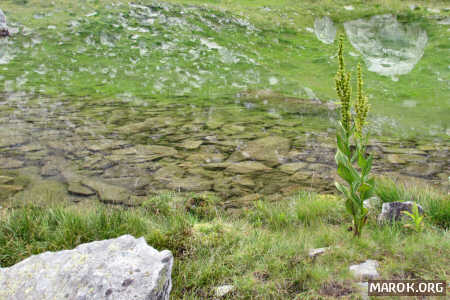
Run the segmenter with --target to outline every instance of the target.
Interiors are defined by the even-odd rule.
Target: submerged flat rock
[[[55,252],[47,252],[32,256],[8,268],[0,268],[0,299],[40,300],[45,299],[114,299],[118,300],[141,299],[168,300],[171,289],[171,273],[173,261],[173,257],[170,251],[166,250],[160,252],[148,245],[143,237],[137,239],[130,235],[125,235],[114,239],[96,241],[80,245],[74,249]]]
[[[243,174],[245,174],[257,172],[262,172],[271,170],[272,169],[268,167],[261,163],[253,161],[244,161],[246,162],[242,162],[231,164],[229,165],[226,170],[232,173]]]
[[[285,138],[277,136],[269,136],[249,142],[246,148],[244,148],[241,152],[244,158],[251,159],[264,162],[272,167],[280,164],[285,158],[290,148],[290,141]]]
[[[126,189],[115,185],[111,185],[100,181],[87,178],[81,179],[81,184],[97,192],[97,194],[100,200],[106,203],[119,204],[127,204],[130,197],[130,192]]]

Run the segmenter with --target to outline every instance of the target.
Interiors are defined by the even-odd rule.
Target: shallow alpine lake
[[[221,198],[229,208],[239,208],[263,197],[275,200],[305,188],[332,193],[335,174],[335,124],[337,108],[333,77],[336,71],[336,37],[340,32],[346,35],[346,58],[349,69],[354,70],[358,61],[363,63],[365,84],[371,107],[369,122],[371,137],[369,150],[375,155],[374,173],[423,180],[442,188],[448,187],[449,165],[449,44],[449,11],[355,5],[352,10],[342,7],[318,7],[307,3],[274,5],[239,3],[203,5],[190,3],[147,1],[137,4],[101,1],[76,4],[61,0],[55,5],[36,0],[33,5],[7,1],[1,7],[6,16],[11,36],[0,41],[0,167],[3,173],[30,177],[33,183],[56,185],[62,196],[75,201],[99,198],[104,202],[138,205],[149,195],[166,191],[207,192]],[[16,193],[17,198],[23,197],[25,192]]]

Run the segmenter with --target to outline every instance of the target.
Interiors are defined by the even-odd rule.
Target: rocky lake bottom
[[[317,101],[278,97],[259,91],[238,94],[230,103],[215,106],[157,102],[128,103],[115,100],[96,102],[83,99],[66,101],[21,93],[6,93],[1,96],[0,128],[0,169],[11,179],[0,187],[2,202],[10,195],[10,206],[37,188],[48,186],[59,191],[66,200],[78,202],[84,199],[99,200],[106,203],[129,205],[140,205],[148,196],[168,191],[207,193],[219,197],[225,208],[236,209],[248,206],[260,198],[276,200],[304,189],[333,193],[335,177],[335,136],[333,123],[335,112],[334,107]],[[375,157],[374,173],[422,180],[441,188],[448,188],[449,164],[449,144],[444,142],[419,143],[412,141],[399,141],[383,137],[372,137],[369,150]],[[12,178],[19,175],[27,179],[28,184],[15,184]]]

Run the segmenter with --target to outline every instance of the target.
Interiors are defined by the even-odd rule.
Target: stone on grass
[[[0,299],[40,300],[45,299],[83,299],[87,300],[104,299],[128,300],[133,299],[169,299],[169,294],[171,290],[171,273],[173,261],[173,257],[170,251],[166,250],[160,252],[149,246],[143,238],[137,239],[130,235],[125,235],[118,238],[82,244],[72,250],[66,250],[55,252],[47,252],[32,256],[8,268],[0,268]]]
[[[311,258],[315,258],[315,257],[320,255],[324,253],[330,249],[330,247],[323,247],[325,248],[320,248],[310,249],[308,253],[309,257]]]
[[[363,263],[355,265],[351,265],[349,268],[350,271],[357,279],[362,280],[371,280],[379,278],[379,274],[376,268],[379,266],[378,262],[374,260],[368,260]]]
[[[381,212],[378,216],[378,222],[381,223],[395,221],[399,221],[405,218],[410,218],[402,213],[402,211],[407,211],[411,213],[413,209],[415,202],[408,201],[406,202],[393,202],[383,203]],[[418,208],[420,214],[423,214],[423,208],[417,204]]]
[[[222,285],[224,286],[219,286],[215,288],[215,296],[218,297],[222,297],[234,290],[234,286],[232,285]]]

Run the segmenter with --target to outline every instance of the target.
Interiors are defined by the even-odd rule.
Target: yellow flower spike
[[[356,133],[359,138],[362,138],[363,134],[363,129],[366,122],[366,118],[369,110],[368,98],[364,95],[363,88],[362,69],[359,63],[357,68],[358,72],[357,83],[357,100],[355,104],[356,117],[355,121]]]
[[[339,42],[338,54],[339,68],[335,77],[336,88],[339,99],[340,97],[341,109],[341,119],[343,127],[348,131],[351,127],[351,119],[350,106],[351,92],[350,81],[351,77],[350,73],[345,71],[345,67],[343,55],[343,45],[344,37],[341,33],[340,37]]]

